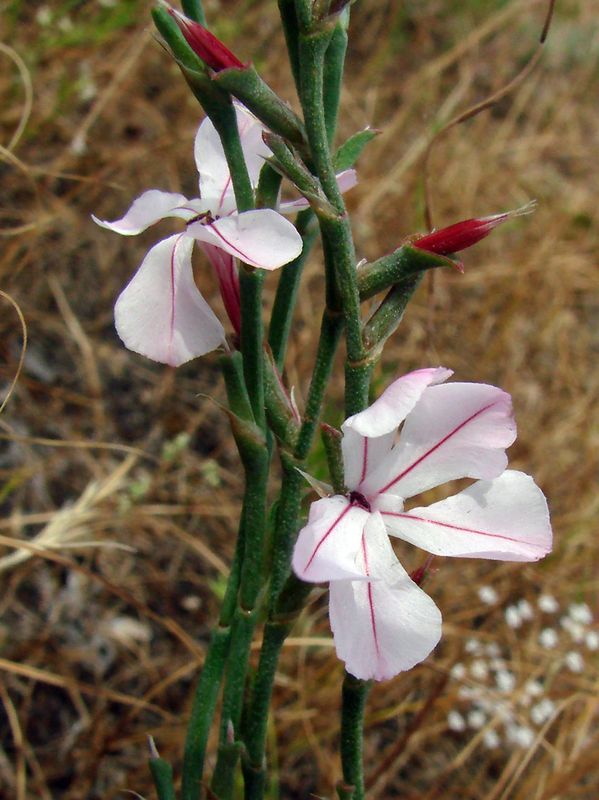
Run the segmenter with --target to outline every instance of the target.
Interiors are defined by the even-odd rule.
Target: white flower
[[[497,732],[493,729],[489,729],[483,733],[483,741],[485,745],[488,749],[495,749],[499,747],[500,743],[500,738]]]
[[[583,625],[590,625],[593,621],[592,613],[589,607],[586,603],[573,603],[568,608],[568,614],[573,621]]]
[[[582,673],[584,669],[584,660],[582,656],[579,652],[575,651],[571,651],[566,654],[565,659],[565,663],[567,667],[571,672],[576,673]]]
[[[517,608],[521,619],[525,621],[531,621],[534,617],[534,613],[532,607],[529,602],[525,599],[521,599],[517,604]]]
[[[498,595],[496,591],[493,587],[489,586],[481,586],[478,591],[478,595],[481,601],[486,604],[491,605],[497,603],[498,599]]]
[[[543,694],[544,690],[543,684],[536,680],[530,679],[525,685],[525,690],[527,694],[531,697],[537,697]]]
[[[559,605],[556,599],[552,595],[546,594],[542,594],[538,599],[538,606],[541,611],[545,613],[556,613],[559,609]]]
[[[442,368],[417,370],[393,382],[372,406],[344,421],[342,446],[347,494],[322,498],[311,505],[308,523],[299,533],[293,556],[293,569],[300,578],[313,582],[330,581],[329,613],[337,652],[351,674],[363,679],[387,679],[425,659],[441,636],[441,615],[433,601],[412,581],[395,556],[387,534],[419,546],[433,554],[533,562],[548,553],[551,546],[551,531],[545,498],[528,475],[507,469],[506,449],[516,438],[509,394],[485,384],[453,383],[442,385],[452,372]],[[427,507],[404,509],[404,500],[448,481],[465,477],[481,479],[460,493]],[[403,422],[402,430],[396,441],[397,427]]]
[[[599,649],[599,633],[593,630],[588,632],[585,637],[585,642],[586,646],[589,650],[594,651]]]
[[[239,295],[236,258],[258,269],[274,270],[298,256],[302,248],[301,236],[290,222],[271,208],[237,212],[230,173],[220,139],[211,121],[205,118],[196,134],[194,151],[199,178],[200,198],[190,200],[181,194],[152,189],[139,196],[121,219],[111,222],[92,217],[98,225],[126,236],[137,235],[164,218],[173,217],[185,221],[185,230],[161,241],[150,249],[131,281],[120,294],[115,306],[115,323],[118,334],[128,348],[153,360],[175,366],[215,349],[224,342],[224,329],[197,288],[193,277],[191,256],[194,241],[200,242],[216,272],[226,309],[235,328],[239,326]],[[252,185],[256,185],[265,158],[271,155],[262,138],[263,126],[243,107],[237,104],[236,111],[241,145]]]
[[[522,618],[519,609],[514,605],[510,605],[505,610],[505,616],[506,624],[510,627],[514,629],[518,629],[522,624]]]
[[[462,715],[456,710],[451,710],[447,716],[447,724],[449,729],[456,732],[460,732],[465,730],[466,724],[464,719]]]
[[[460,680],[464,678],[466,674],[466,669],[463,663],[457,663],[452,666],[450,673],[451,677],[457,680]]]
[[[485,714],[482,710],[478,709],[473,709],[468,713],[467,718],[468,724],[470,728],[476,729],[480,729],[486,724],[487,718]]]
[[[478,680],[485,680],[488,676],[488,668],[487,664],[484,660],[480,659],[475,659],[471,665],[470,670],[472,677]]]
[[[532,708],[530,714],[531,720],[535,725],[540,725],[547,721],[555,713],[555,704],[548,698],[544,698]]]
[[[514,674],[507,670],[499,670],[496,675],[496,685],[499,690],[505,693],[510,693],[515,688],[516,680]]]
[[[539,644],[544,648],[548,649],[552,649],[556,647],[558,643],[559,639],[557,632],[551,628],[544,628],[539,635]]]

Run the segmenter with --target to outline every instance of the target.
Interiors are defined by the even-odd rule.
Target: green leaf
[[[334,159],[334,166],[336,171],[341,171],[353,167],[367,144],[381,132],[371,128],[366,128],[350,137],[338,150]]]

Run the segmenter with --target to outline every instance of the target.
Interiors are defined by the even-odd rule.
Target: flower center
[[[186,227],[196,222],[202,222],[205,224],[213,224],[218,217],[213,217],[210,211],[206,211],[198,214],[190,219],[186,223]]]
[[[356,505],[370,512],[371,508],[370,503],[362,493],[356,491],[352,491],[349,495],[349,500],[352,505]]]

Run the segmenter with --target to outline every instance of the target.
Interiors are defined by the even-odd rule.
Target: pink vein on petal
[[[168,358],[170,362],[174,332],[175,308],[175,264],[174,264],[176,248],[181,237],[178,237],[173,246],[170,259],[170,277],[171,285],[170,289],[171,301],[171,310],[169,331],[168,352]]]
[[[521,544],[521,540],[501,534],[496,534],[476,529],[465,528],[461,526],[415,516],[409,513],[404,513],[381,511],[382,516],[388,516],[417,521],[462,532],[476,534],[492,538],[501,539]]]
[[[380,494],[384,493],[410,472],[445,443],[454,435],[474,419],[487,410],[495,405],[497,401],[484,406],[458,425],[437,443],[427,451],[379,490]]]
[[[218,205],[218,210],[219,212],[222,207],[223,203],[227,191],[231,182],[231,177],[230,174],[222,190]]]
[[[372,582],[369,581],[367,586],[368,600],[370,612],[370,617],[375,647],[378,656],[380,653],[376,623],[373,598],[372,593]],[[363,554],[365,571],[367,576],[369,576],[369,571],[366,545],[364,532],[362,535],[362,550]]]
[[[325,533],[316,546],[313,552],[305,566],[303,571],[305,572],[309,567],[313,561],[318,551],[323,544],[334,529],[348,512],[352,508],[351,504],[348,504],[339,515]]]
[[[257,262],[253,259],[249,259],[247,255],[237,248],[237,247],[227,240],[213,224],[209,223],[206,227],[208,227],[224,242],[236,252],[239,256],[245,263],[250,263],[259,266]]]
[[[360,479],[360,483],[365,479],[367,471],[368,461],[368,438],[364,436],[363,441],[363,446],[362,469]]]

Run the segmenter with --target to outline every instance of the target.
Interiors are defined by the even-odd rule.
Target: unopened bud
[[[533,213],[537,205],[534,200],[515,210],[480,218],[472,218],[435,231],[412,241],[412,246],[442,255],[447,255],[461,251],[475,244],[484,238],[496,227],[509,219]]]
[[[242,68],[246,66],[216,37],[206,28],[201,24],[190,19],[168,5],[167,10],[176,22],[189,46],[206,65],[216,72],[230,68]]]
[[[409,577],[416,585],[421,586],[430,569],[434,556],[430,555],[423,564],[411,573]]]

